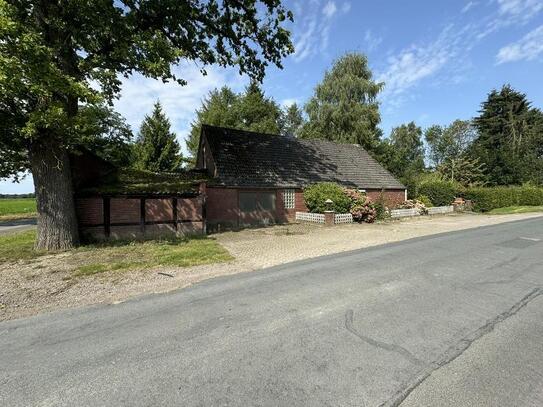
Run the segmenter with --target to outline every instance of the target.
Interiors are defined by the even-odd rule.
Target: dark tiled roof
[[[217,170],[216,184],[229,186],[266,187],[302,187],[319,182],[335,182],[345,186],[360,188],[373,188],[402,189],[406,188],[376,161],[361,146],[350,144],[342,144],[321,140],[305,140],[224,128],[205,125],[201,134],[207,138]]]

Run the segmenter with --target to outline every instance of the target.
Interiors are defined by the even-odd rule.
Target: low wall
[[[454,206],[450,205],[451,206],[432,207],[428,208],[428,213],[429,215],[442,214],[450,213],[454,212]]]
[[[413,208],[411,209],[400,209],[390,210],[390,214],[392,218],[411,217],[416,216],[420,216],[419,210]],[[445,214],[454,212],[454,208],[451,204],[451,206],[447,206],[433,207],[427,208],[428,214],[429,215]]]
[[[352,214],[348,213],[337,214],[331,213],[324,214],[320,213],[300,212],[296,212],[295,219],[298,221],[317,223],[322,224],[338,224],[353,223],[353,219]],[[329,223],[327,223],[327,215],[333,215]]]
[[[205,204],[203,196],[147,196],[110,196],[76,197],[76,208],[81,236],[85,240],[128,239],[136,239],[176,237],[205,234]]]

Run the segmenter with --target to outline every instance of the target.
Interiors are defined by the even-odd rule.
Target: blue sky
[[[291,26],[296,52],[284,61],[284,70],[269,67],[263,86],[265,92],[284,106],[295,101],[302,105],[311,95],[315,86],[336,58],[349,51],[365,52],[376,79],[385,82],[385,89],[380,97],[383,130],[387,136],[392,127],[412,120],[423,127],[435,124],[446,124],[456,119],[473,118],[489,91],[506,83],[525,93],[535,106],[543,108],[543,0],[470,0],[382,1],[308,0],[285,2],[295,15],[295,22]],[[235,69],[208,68],[208,76],[202,77],[196,64],[182,64],[177,72],[190,83],[184,87],[135,76],[124,81],[122,95],[115,105],[135,131],[155,100],[160,99],[183,146],[196,110],[204,96],[212,89],[227,85],[240,92],[247,83],[247,78],[239,77]],[[0,193],[20,193],[33,191],[32,180],[28,177],[21,183],[0,182]]]

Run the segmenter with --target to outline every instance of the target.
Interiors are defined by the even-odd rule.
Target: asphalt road
[[[3,234],[18,231],[22,231],[31,229],[35,228],[36,223],[36,219],[19,219],[21,220],[5,221],[0,221],[0,235]]]
[[[148,296],[116,305],[99,305],[0,323],[0,406],[430,406],[542,406],[543,398],[543,217],[528,220],[438,235],[299,262],[260,271],[210,280],[170,294]]]

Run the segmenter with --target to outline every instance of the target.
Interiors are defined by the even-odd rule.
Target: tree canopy
[[[202,0],[179,1],[173,0],[138,1],[127,0],[90,2],[81,0],[45,1],[18,0],[9,2],[0,0],[0,151],[4,161],[0,166],[0,177],[12,176],[30,166],[35,185],[38,214],[38,228],[37,247],[51,249],[69,248],[78,242],[78,237],[68,156],[68,150],[81,141],[79,129],[83,125],[84,115],[79,114],[80,105],[94,105],[111,100],[119,93],[122,77],[138,72],[148,77],[185,84],[182,68],[178,76],[173,67],[184,61],[196,61],[204,72],[208,65],[233,66],[257,80],[262,80],[269,62],[281,67],[281,59],[293,51],[289,33],[283,26],[286,20],[292,20],[292,14],[277,0],[238,0],[234,1]]]
[[[305,121],[303,115],[301,108],[295,103],[293,103],[284,109],[281,130],[281,135],[288,137],[298,137],[303,126]]]
[[[301,137],[326,139],[337,142],[359,144],[369,151],[373,151],[377,148],[381,133],[377,126],[380,122],[379,104],[376,99],[385,84],[374,81],[366,56],[358,53],[348,53],[335,61],[330,71],[325,72],[323,81],[316,86],[314,95],[305,106],[308,119],[301,133]]]
[[[191,131],[186,144],[194,162],[198,149],[201,127],[204,124],[235,128],[244,130],[274,134],[281,134],[283,122],[283,114],[280,107],[273,99],[266,96],[258,84],[252,81],[241,94],[235,93],[228,87],[212,90],[204,100],[201,107],[196,112],[196,118],[191,125]]]
[[[391,133],[388,139],[384,140],[380,148],[381,158],[388,170],[403,181],[423,171],[425,167],[424,160],[424,148],[422,140],[422,129],[413,122],[401,125],[392,129]]]
[[[529,181],[543,184],[543,113],[538,109],[532,108],[525,94],[518,92],[507,84],[499,90],[492,90],[482,105],[479,115],[473,121],[479,134],[469,149],[469,155],[474,158],[478,158],[485,166],[489,183],[495,185],[519,184]]]
[[[151,115],[147,115],[143,121],[134,147],[134,159],[133,166],[137,169],[146,170],[156,172],[172,172],[177,171],[181,168],[182,160],[179,143],[177,141],[176,136],[170,129],[170,122],[163,111],[160,103],[156,101]]]

